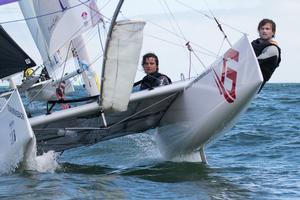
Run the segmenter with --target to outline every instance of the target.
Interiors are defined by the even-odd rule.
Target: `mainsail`
[[[142,45],[143,37],[143,31],[145,22],[139,21],[120,21],[114,26],[110,42],[108,46],[107,55],[105,62],[105,69],[103,87],[103,102],[102,104],[104,109],[113,109],[119,111],[126,111],[129,100],[138,65],[139,58]]]
[[[87,49],[84,44],[84,41],[82,36],[78,36],[72,40],[72,47],[73,45],[72,51],[73,55],[77,62],[79,66],[83,71],[82,76],[82,78],[85,84],[85,88],[87,91],[89,96],[95,96],[99,94],[100,89],[100,85],[99,78],[93,67],[89,57],[88,54]]]
[[[83,2],[76,0],[54,0],[50,1],[46,0],[34,0],[30,1],[26,0],[20,0],[19,4],[25,18],[32,35],[35,42],[39,50],[49,73],[53,78],[58,79],[64,76],[65,70],[60,66],[65,66],[65,63],[69,58],[74,56],[80,67],[84,68],[83,71],[83,77],[93,75],[93,79],[84,78],[85,85],[87,90],[90,95],[97,95],[99,92],[99,80],[91,66],[88,58],[85,52],[86,50],[77,44],[82,42],[81,34],[88,30],[101,21],[101,17],[98,11],[98,8],[93,0],[87,0]],[[77,53],[71,52],[75,49]]]
[[[95,19],[98,16],[92,16],[92,14],[97,15],[101,15],[97,12],[91,12],[94,11],[90,9],[90,3],[93,7],[94,5],[93,9],[96,9],[94,4],[91,3],[94,2],[90,0],[86,0],[83,2],[76,0],[51,0],[53,1],[45,0],[32,0],[35,12],[38,17],[38,22],[47,44],[48,48],[49,54],[52,55],[65,44],[83,33],[88,30],[95,25]]]
[[[1,45],[0,52],[0,79],[6,77],[24,70],[26,66],[27,67],[34,67],[36,64],[19,46],[6,32],[3,28],[4,27],[0,26],[0,47]]]

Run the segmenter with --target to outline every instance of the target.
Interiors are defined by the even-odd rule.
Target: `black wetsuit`
[[[172,83],[171,79],[167,76],[158,72],[154,72],[156,73],[149,74],[145,76],[142,80],[134,84],[135,85],[139,85],[140,83],[140,90],[150,89],[154,89],[152,88],[164,85],[167,85]]]
[[[258,61],[261,69],[264,80],[262,87],[271,77],[275,70],[279,65],[281,61],[281,49],[275,44],[268,41],[265,41],[260,39],[256,39],[251,43],[257,57],[258,57]],[[260,56],[264,51],[266,47],[273,46],[277,47],[278,51],[278,54],[270,53],[270,55],[266,54],[268,55],[264,57],[260,57]]]

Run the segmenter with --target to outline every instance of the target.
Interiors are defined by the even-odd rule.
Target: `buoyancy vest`
[[[140,84],[140,90],[149,89],[163,85],[167,85],[172,83],[171,79],[165,75],[158,72],[156,72],[154,73],[146,75],[141,81]]]
[[[271,77],[276,68],[278,67],[281,61],[281,50],[278,45],[275,44],[271,42],[262,40],[261,39],[257,39],[253,41],[252,42],[251,44],[257,57],[262,53],[265,48],[273,45],[274,46],[278,49],[278,58],[277,56],[273,56],[266,58],[262,59],[258,59],[259,64],[261,69],[264,80],[264,82],[268,81]]]

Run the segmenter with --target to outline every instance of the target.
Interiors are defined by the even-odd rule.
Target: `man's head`
[[[264,19],[260,21],[258,26],[258,30],[260,38],[264,40],[271,40],[275,35],[276,30],[276,26],[275,22],[269,19]]]
[[[146,74],[151,74],[157,72],[158,70],[159,61],[157,56],[153,53],[148,53],[144,55],[142,61],[142,65]]]

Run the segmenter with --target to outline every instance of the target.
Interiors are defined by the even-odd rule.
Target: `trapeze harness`
[[[260,56],[265,48],[273,45],[273,46],[277,47],[278,51],[278,55],[279,56],[275,55],[261,59],[259,57],[258,60],[261,70],[264,80],[263,86],[269,79],[270,79],[275,70],[279,65],[281,61],[281,50],[277,45],[273,43],[268,41],[264,41],[260,39],[256,39],[251,43],[257,57]]]

